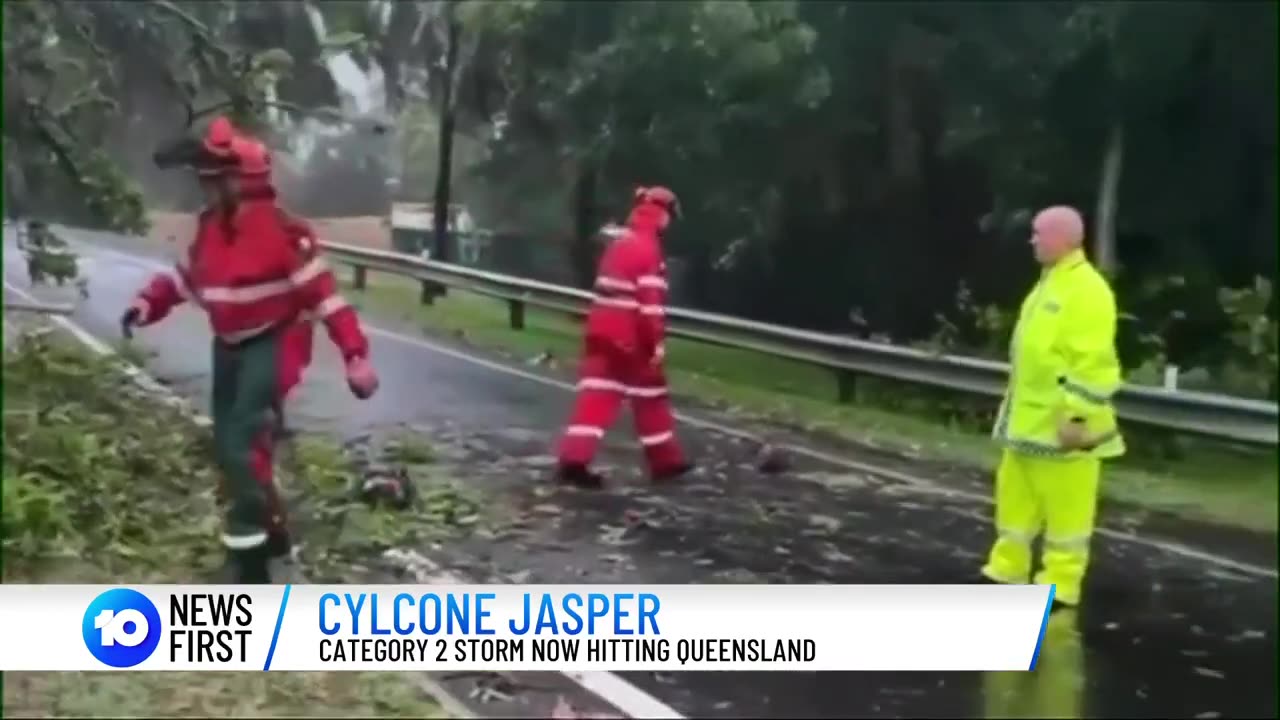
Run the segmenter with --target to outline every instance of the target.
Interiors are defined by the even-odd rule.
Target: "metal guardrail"
[[[925,351],[792,328],[670,306],[666,314],[669,335],[751,350],[821,366],[835,371],[841,401],[849,399],[857,375],[866,375],[994,398],[1002,397],[1009,373],[1009,364],[990,360],[930,353]],[[415,278],[422,281],[422,301],[429,304],[446,286],[507,301],[511,328],[522,329],[526,305],[579,315],[585,314],[593,296],[590,292],[397,253],[327,242],[322,244],[334,260],[355,267],[355,288],[364,289],[368,270]],[[1265,446],[1276,446],[1280,416],[1276,403],[1216,394],[1126,384],[1116,396],[1117,411],[1126,422]]]

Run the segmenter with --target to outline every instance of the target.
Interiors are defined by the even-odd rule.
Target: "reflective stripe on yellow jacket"
[[[992,436],[1012,451],[1046,457],[1114,457],[1124,454],[1124,443],[1118,429],[1111,398],[1121,383],[1120,365],[1115,351],[1116,307],[1114,296],[1105,278],[1088,261],[1079,249],[1046,270],[1023,303],[1010,347],[1011,371],[1008,388]],[[1059,426],[1074,419],[1082,420],[1095,445],[1089,450],[1063,451],[1056,437]]]

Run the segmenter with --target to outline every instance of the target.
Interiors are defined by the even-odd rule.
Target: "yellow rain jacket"
[[[1046,270],[1023,303],[1011,343],[1011,372],[1008,387],[992,436],[1013,452],[1041,457],[1066,458],[1085,457],[1108,458],[1124,454],[1125,446],[1117,426],[1112,397],[1121,384],[1121,371],[1115,348],[1117,312],[1114,296],[1106,279],[1092,266],[1079,249]],[[1059,426],[1069,421],[1082,422],[1093,443],[1091,449],[1064,451],[1056,437]]]

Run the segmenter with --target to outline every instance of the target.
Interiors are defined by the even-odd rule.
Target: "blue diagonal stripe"
[[[277,644],[291,591],[291,584],[285,586],[275,626],[273,635],[263,669],[269,672]]]
[[[1037,663],[1045,636],[1048,622],[1051,612],[1056,591],[1056,583],[1049,586],[1048,596],[1037,641],[1030,664],[1029,671],[1034,671]]]

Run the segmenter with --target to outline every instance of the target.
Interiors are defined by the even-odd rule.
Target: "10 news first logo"
[[[243,593],[174,593],[169,602],[168,662],[245,663],[252,619],[252,597]],[[145,595],[133,589],[117,588],[100,593],[88,606],[83,616],[82,629],[83,640],[90,653],[103,664],[119,669],[132,668],[144,662],[154,654],[160,644],[164,626],[156,605]]]

